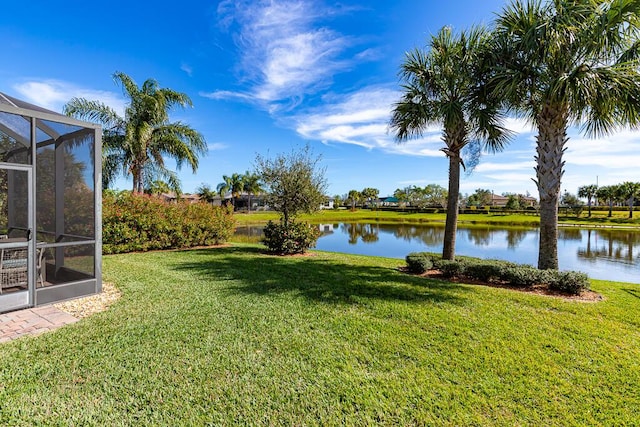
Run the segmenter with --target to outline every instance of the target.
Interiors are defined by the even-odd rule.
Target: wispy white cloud
[[[63,107],[71,98],[76,97],[100,101],[114,109],[118,114],[123,115],[126,103],[125,98],[114,92],[84,88],[68,82],[50,79],[39,80],[33,79],[13,85],[13,89],[17,91],[23,99],[34,104],[53,111],[62,112]]]
[[[210,143],[207,145],[208,151],[219,151],[227,149],[229,147],[227,144],[221,143]]]
[[[488,162],[483,162],[478,165],[474,170],[474,172],[482,173],[486,173],[508,171],[514,171],[523,170],[532,171],[535,166],[535,162],[532,157],[531,161],[510,162],[506,163]]]
[[[180,69],[186,73],[189,77],[191,77],[193,73],[193,68],[188,64],[183,62],[180,67]]]
[[[234,33],[236,42],[242,56],[238,67],[244,89],[241,93],[225,90],[220,90],[203,95],[216,99],[227,98],[237,98],[262,102],[273,108],[273,103],[296,102],[306,95],[329,85],[333,75],[349,68],[355,59],[342,57],[346,50],[354,45],[357,41],[319,24],[329,16],[339,12],[335,9],[328,9],[315,2],[304,0],[237,1],[226,0],[218,5],[218,21],[221,27]],[[363,51],[358,60],[370,58],[374,53]]]

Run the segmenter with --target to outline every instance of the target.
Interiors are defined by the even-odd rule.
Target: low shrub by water
[[[486,260],[469,257],[459,257],[454,261],[441,259],[438,254],[423,252],[415,252],[407,255],[406,260],[408,270],[413,273],[420,274],[432,268],[438,269],[445,278],[463,278],[488,282],[497,282],[519,288],[528,288],[537,285],[545,286],[549,289],[569,294],[577,295],[590,288],[589,278],[585,273],[572,271],[562,272],[555,270],[540,270],[530,265],[520,264],[499,260]]]
[[[305,222],[290,221],[286,226],[281,222],[277,222],[269,221],[264,229],[264,236],[262,241],[267,247],[270,252],[288,255],[305,253],[310,247],[314,247],[321,233],[317,227],[314,227]]]
[[[216,207],[203,203],[170,203],[153,196],[143,195],[133,195],[128,191],[115,194],[106,194],[103,198],[103,253],[107,254],[214,245],[226,242],[234,232],[235,222],[231,207]]]

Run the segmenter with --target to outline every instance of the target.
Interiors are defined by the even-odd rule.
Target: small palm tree
[[[231,176],[223,175],[223,181],[217,185],[217,190],[222,198],[226,193],[230,192],[232,197],[231,201],[235,209],[236,202],[235,204],[236,198],[240,196],[242,192],[244,187],[243,175],[234,172]]]
[[[588,217],[591,217],[591,208],[592,200],[597,194],[598,186],[594,184],[582,186],[578,188],[578,197],[583,198],[587,198],[588,202]]]
[[[350,190],[347,196],[347,200],[349,200],[351,204],[351,211],[355,211],[355,208],[358,202],[361,200],[362,196],[361,192],[360,192],[356,190]]]
[[[536,149],[536,183],[539,191],[540,207],[540,230],[538,267],[542,269],[558,269],[557,239],[558,235],[558,206],[564,162],[563,156],[568,139],[567,130],[570,125],[581,125],[586,134],[597,136],[608,134],[625,125],[640,125],[640,77],[638,55],[638,32],[640,28],[640,2],[635,0],[592,1],[554,0],[543,3],[538,0],[514,0],[497,17],[493,49],[495,74],[492,80],[494,92],[504,98],[513,111],[528,119],[537,128]]]
[[[250,173],[248,170],[243,177],[243,190],[247,193],[248,197],[248,211],[251,212],[251,195],[258,195],[264,192],[264,188],[262,186],[261,177],[254,173]]]
[[[200,156],[206,152],[206,144],[202,135],[189,126],[180,122],[169,122],[169,111],[175,107],[192,106],[192,102],[186,94],[159,87],[158,82],[152,79],[147,79],[140,88],[126,73],[116,72],[113,79],[123,88],[125,95],[129,100],[124,117],[119,116],[112,108],[98,101],[90,101],[83,98],[73,98],[63,107],[66,115],[99,123],[103,126],[103,187],[107,188],[120,173],[133,178],[133,193],[142,193],[146,182],[156,179],[163,179],[173,188],[179,188],[179,181],[176,174],[165,166],[164,157],[174,158],[179,170],[185,161],[196,172]]]
[[[612,217],[612,210],[613,204],[616,199],[618,191],[617,186],[613,185],[611,186],[607,186],[599,187],[596,194],[598,199],[601,201],[603,200],[607,200],[609,206],[608,217]]]
[[[404,81],[402,99],[394,105],[390,125],[399,143],[414,137],[419,137],[431,125],[439,125],[443,127],[442,139],[446,147],[442,149],[449,160],[449,181],[447,211],[443,249],[443,259],[453,260],[455,256],[455,240],[457,227],[460,173],[462,163],[461,150],[470,143],[483,143],[491,151],[501,150],[509,140],[510,134],[502,125],[503,115],[499,101],[488,91],[483,83],[488,79],[490,70],[486,68],[483,60],[490,35],[487,31],[477,28],[455,35],[446,27],[431,39],[429,52],[424,52],[417,49],[407,55],[401,67],[401,75]]]
[[[164,193],[168,193],[172,190],[168,183],[162,180],[155,180],[149,184],[145,190],[145,194],[146,193],[153,195],[159,195]]]
[[[212,188],[208,185],[203,183],[196,190],[196,195],[197,193],[201,201],[203,201],[210,204],[213,204],[215,199],[218,194],[218,193],[211,189]]]
[[[640,183],[636,182],[624,182],[617,187],[618,195],[619,199],[628,203],[629,209],[629,218],[633,218],[633,211],[634,201],[637,196],[640,195]]]

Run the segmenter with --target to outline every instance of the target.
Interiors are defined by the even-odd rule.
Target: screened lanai
[[[101,292],[101,130],[99,125],[82,122],[19,100],[0,92],[0,312],[46,304]]]

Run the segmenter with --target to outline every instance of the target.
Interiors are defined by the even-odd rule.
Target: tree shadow
[[[624,288],[623,291],[634,297],[640,299],[640,289],[626,288]]]
[[[360,302],[364,299],[389,301],[462,303],[464,299],[461,293],[470,291],[468,287],[444,281],[411,275],[389,268],[355,265],[314,255],[302,257],[284,257],[266,254],[260,248],[250,247],[227,247],[197,250],[193,253],[203,257],[201,261],[177,264],[173,267],[177,270],[187,270],[200,276],[233,281],[226,289],[230,292],[263,295],[294,292],[314,301],[335,304],[351,304]]]

